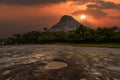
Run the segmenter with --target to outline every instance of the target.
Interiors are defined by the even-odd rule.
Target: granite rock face
[[[74,30],[78,27],[81,27],[79,26],[83,24],[80,23],[71,16],[67,15],[64,15],[57,24],[53,26],[50,30],[51,31],[66,31],[66,32]]]
[[[78,47],[66,46],[46,45],[15,45],[13,46],[0,46],[0,80],[120,80],[120,49],[108,48],[84,47],[76,46]]]

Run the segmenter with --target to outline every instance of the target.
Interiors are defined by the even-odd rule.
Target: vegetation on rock
[[[61,31],[52,32],[48,30],[46,30],[43,32],[36,32],[34,31],[26,33],[20,34],[16,34],[9,38],[5,40],[4,39],[4,43],[5,45],[22,44],[38,44],[53,43],[120,43],[120,29],[118,27],[102,28],[92,29],[85,27],[82,25],[80,26],[75,30],[67,32]]]

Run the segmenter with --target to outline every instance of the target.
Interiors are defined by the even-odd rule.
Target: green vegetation
[[[103,47],[116,48],[120,48],[120,44],[114,43],[89,43],[85,44],[87,43],[80,44],[76,44],[64,43],[54,43],[53,45],[68,46],[79,46],[92,47]]]
[[[104,46],[102,47],[106,46],[109,47],[111,46],[116,47],[120,47],[120,29],[118,27],[102,28],[97,28],[96,30],[85,27],[82,25],[80,26],[75,30],[68,32],[59,31],[57,32],[51,32],[45,28],[44,27],[44,32],[36,32],[34,31],[22,34],[16,34],[9,38],[4,41],[4,45],[9,45],[13,44],[11,45],[18,44],[53,44],[55,43],[72,44],[84,46]]]

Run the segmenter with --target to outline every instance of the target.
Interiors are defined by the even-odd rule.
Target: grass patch
[[[64,43],[54,43],[54,45],[67,46],[78,46],[91,47],[102,47],[115,48],[120,48],[120,44],[114,43],[88,43],[76,44]]]

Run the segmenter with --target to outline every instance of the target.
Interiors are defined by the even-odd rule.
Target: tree
[[[45,28],[42,29],[45,31],[49,30],[45,27]]]

